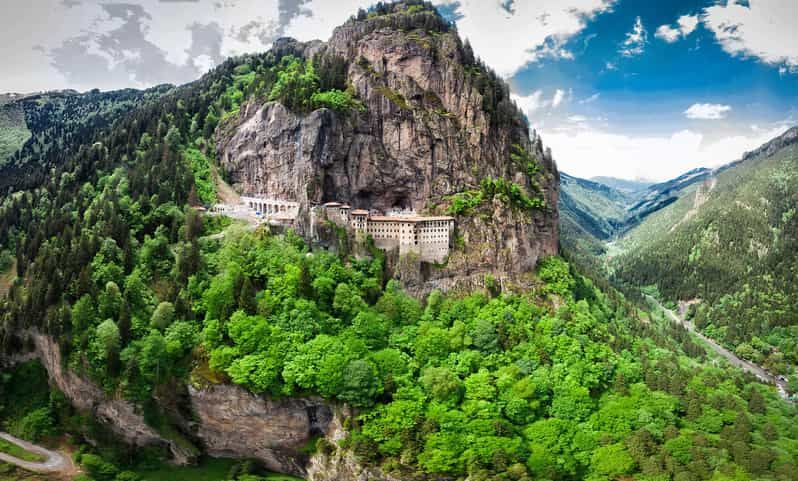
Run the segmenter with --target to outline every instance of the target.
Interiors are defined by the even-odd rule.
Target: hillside
[[[41,172],[0,202],[0,249],[4,266],[16,274],[0,307],[0,430],[40,443],[74,442],[74,460],[92,481],[191,479],[258,481],[282,479],[269,470],[313,481],[441,481],[792,480],[798,478],[798,411],[774,390],[707,352],[680,325],[630,303],[612,287],[602,288],[557,256],[559,176],[553,158],[510,99],[508,85],[483,63],[430,3],[411,0],[360,10],[325,42],[276,41],[271,51],[227,60],[197,81],[142,98],[95,125],[67,110],[50,123],[47,145],[67,145],[68,149],[33,149],[18,172]],[[451,255],[442,263],[423,263],[327,224],[333,242],[314,244],[307,221],[313,205],[335,200],[363,209],[413,208],[420,215],[449,214],[457,223]],[[240,194],[260,194],[299,204],[295,226],[248,225],[201,208],[218,200],[216,172]],[[564,201],[596,218],[617,214],[624,196],[607,187],[565,178],[579,194]],[[61,123],[86,126],[63,144]],[[3,464],[1,477],[26,478]],[[614,225],[596,223],[595,234]]]
[[[589,180],[608,186],[625,193],[634,195],[635,194],[643,191],[649,186],[654,184],[655,182],[640,180],[632,180],[606,176],[595,176],[589,179]]]
[[[26,95],[5,95],[0,102],[0,192],[4,193],[33,188],[42,184],[50,168],[59,166],[75,153],[75,149],[86,143],[100,130],[110,128],[117,119],[149,100],[153,100],[169,90],[172,86],[161,86],[143,91],[131,89],[107,92],[92,91],[81,94],[73,91],[57,91]]]
[[[620,244],[625,252],[614,263],[617,278],[628,285],[656,284],[663,296],[672,301],[698,299],[700,303],[693,307],[696,325],[709,335],[744,354],[748,358],[763,361],[775,372],[787,372],[787,363],[795,364],[796,315],[798,311],[794,281],[798,264],[795,248],[797,226],[794,214],[798,200],[795,178],[798,173],[798,129],[794,128],[755,151],[747,154],[738,162],[695,185],[670,206],[656,213],[626,235]]]
[[[609,177],[595,177],[593,181],[562,174],[560,201],[560,237],[564,255],[598,275],[606,276],[605,256],[608,252],[607,244],[619,240],[619,245],[613,245],[609,257],[613,256],[620,245],[626,248],[631,245],[643,244],[659,235],[661,229],[669,229],[691,210],[696,190],[701,190],[706,182],[734,164],[730,164],[714,169],[698,168],[667,181],[658,183],[631,181]]]
[[[613,238],[624,224],[627,210],[635,197],[633,193],[622,191],[604,184],[571,176],[561,172],[559,207],[560,231],[560,244],[564,255],[574,262],[594,272],[603,272],[601,257],[606,251],[605,242]]]

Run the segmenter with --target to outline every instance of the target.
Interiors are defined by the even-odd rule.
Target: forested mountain
[[[620,190],[598,182],[582,179],[561,172],[560,196],[558,205],[560,212],[560,243],[563,251],[572,261],[597,272],[602,272],[600,258],[606,251],[605,242],[613,238],[624,225],[628,209],[637,197],[636,193]]]
[[[638,238],[644,232],[652,231],[652,225],[672,226],[677,221],[670,218],[670,213],[675,211],[665,208],[685,197],[693,198],[695,191],[705,181],[733,165],[729,164],[716,169],[698,168],[667,181],[659,183],[626,180],[609,177],[594,177],[593,181],[562,174],[561,191],[559,204],[560,212],[561,245],[566,256],[589,270],[606,275],[603,256],[607,253],[607,243],[624,236]]]
[[[643,191],[648,187],[654,184],[655,182],[640,180],[631,180],[605,176],[595,176],[589,179],[589,180],[608,186],[625,193],[634,195],[635,194]]]
[[[79,146],[87,143],[100,130],[110,128],[115,120],[148,100],[154,100],[173,87],[160,86],[144,91],[130,89],[108,92],[91,91],[83,94],[72,91],[62,91],[25,95],[5,96],[0,105],[0,192],[7,193],[17,190],[24,190],[41,185],[52,167],[57,167],[71,157]]]
[[[727,364],[718,364],[680,327],[631,304],[612,287],[601,288],[556,254],[559,180],[553,160],[510,99],[508,86],[478,58],[430,3],[410,0],[359,11],[325,43],[279,40],[270,52],[231,59],[192,84],[101,100],[96,91],[37,127],[36,147],[12,158],[18,172],[40,172],[24,184],[14,184],[0,205],[0,245],[16,275],[0,305],[0,422],[2,429],[29,439],[62,439],[66,433],[80,446],[73,457],[93,481],[146,479],[164,460],[190,464],[203,455],[248,459],[221,476],[242,481],[263,480],[261,467],[318,481],[393,480],[634,480],[789,481],[798,478],[798,412],[771,388]],[[365,240],[364,254],[355,256],[345,233],[331,250],[308,244],[301,222],[296,230],[256,229],[203,213],[199,206],[215,202],[221,183],[215,171],[243,192],[267,188],[306,203],[339,199],[357,206],[412,206],[422,212],[454,215],[459,234],[447,263],[425,266],[411,258],[393,259]],[[606,235],[615,226],[599,216],[617,216],[630,197],[614,189],[569,177],[568,222],[594,218],[591,235]],[[74,117],[75,104],[103,114]]]
[[[621,244],[622,255],[614,261],[617,280],[632,286],[655,284],[664,297],[671,300],[700,300],[690,309],[696,324],[710,336],[736,349],[743,357],[761,362],[775,372],[789,373],[798,359],[796,340],[798,333],[798,293],[795,282],[798,265],[796,250],[798,227],[794,214],[798,204],[798,128],[793,128],[755,151],[744,155],[742,160],[703,180],[670,206],[653,215],[626,235]]]

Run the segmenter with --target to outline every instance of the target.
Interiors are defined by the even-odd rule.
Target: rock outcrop
[[[334,415],[334,407],[320,398],[288,398],[275,400],[253,394],[236,385],[218,384],[188,387],[187,414],[183,419],[171,419],[194,441],[201,445],[205,453],[212,456],[257,460],[270,470],[304,477],[308,475],[307,467],[312,465],[310,455],[303,450],[314,437],[339,438],[343,437],[340,416]],[[6,365],[38,358],[46,369],[51,383],[63,393],[76,409],[92,413],[96,419],[106,426],[122,441],[134,447],[159,446],[169,450],[176,465],[192,463],[196,453],[179,441],[167,438],[148,425],[143,416],[132,403],[121,399],[110,399],[97,385],[64,367],[58,343],[50,336],[26,330],[23,336],[33,342],[34,350],[4,360]],[[172,404],[168,400],[158,399],[160,404]]]
[[[58,343],[50,336],[31,331],[28,336],[33,342],[36,354],[47,371],[50,382],[62,392],[76,409],[92,412],[95,418],[109,428],[124,442],[135,447],[154,446],[168,447],[176,463],[185,464],[192,461],[191,456],[176,443],[163,437],[145,422],[143,417],[130,402],[119,399],[109,399],[97,385],[64,367]]]
[[[393,24],[400,13],[362,20],[352,20],[337,28],[328,42],[299,43],[285,38],[275,44],[274,51],[311,58],[324,56],[342,59],[347,63],[347,82],[367,109],[343,114],[323,108],[302,116],[275,102],[252,102],[243,106],[239,115],[217,129],[217,158],[238,191],[301,202],[298,231],[309,236],[309,205],[333,200],[349,203],[355,208],[387,210],[394,207],[411,208],[422,214],[445,213],[453,194],[479,188],[482,179],[493,178],[515,183],[530,195],[541,195],[547,207],[522,212],[502,202],[486,202],[479,211],[457,216],[459,243],[445,266],[428,269],[421,265],[404,273],[406,288],[421,294],[433,287],[452,288],[464,283],[481,282],[487,272],[498,278],[519,279],[533,269],[539,257],[557,253],[557,208],[559,175],[549,152],[545,150],[539,138],[531,138],[524,117],[508,99],[498,105],[480,92],[479,83],[492,78],[484,67],[469,59],[454,29],[404,31]],[[541,167],[531,178],[525,165],[511,159],[513,145],[522,147]],[[495,83],[499,97],[510,93],[501,83]]]
[[[259,460],[270,470],[305,477],[308,455],[301,452],[314,436],[325,436],[333,418],[333,409],[320,398],[294,398],[274,400],[255,395],[237,386],[229,385],[214,385],[201,388],[189,387],[192,410],[196,418],[194,434],[203,444],[207,454],[220,457],[251,458]]]

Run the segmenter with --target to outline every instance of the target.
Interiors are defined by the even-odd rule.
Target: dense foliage
[[[71,91],[45,93],[18,98],[0,107],[0,193],[29,189],[42,183],[52,167],[60,166],[76,153],[80,146],[90,142],[99,130],[110,128],[116,119],[147,101],[154,100],[169,91],[172,87],[164,85],[143,91],[131,89],[107,92],[91,91],[80,95]]]
[[[795,179],[798,174],[798,151],[795,145],[789,145],[771,155],[749,159],[721,173],[713,190],[706,195],[706,201],[696,210],[693,192],[650,218],[629,235],[624,244],[628,252],[615,261],[617,278],[629,286],[656,284],[665,299],[676,300],[701,299],[691,313],[697,326],[709,335],[737,350],[742,357],[761,362],[773,372],[791,374],[798,359],[795,332],[798,315],[798,293],[794,280],[798,271],[796,244],[798,240],[798,221],[794,214],[798,199]]]
[[[153,425],[168,438],[191,436],[165,424],[155,399],[180,383],[236,383],[253,392],[273,397],[315,394],[354,407],[347,437],[338,444],[360,460],[411,477],[482,480],[618,480],[661,481],[790,480],[798,478],[798,426],[795,409],[770,390],[730,368],[704,363],[705,354],[683,329],[636,311],[611,289],[601,290],[558,257],[543,261],[534,280],[538,287],[524,293],[479,292],[456,296],[434,292],[421,301],[406,295],[397,282],[386,278],[384,259],[375,251],[369,259],[357,259],[309,248],[297,235],[248,230],[200,215],[194,206],[213,201],[213,139],[250,99],[278,100],[298,112],[324,105],[340,112],[361,108],[343,83],[345,65],[334,57],[303,58],[280,42],[272,53],[227,62],[196,83],[165,93],[115,120],[113,129],[82,134],[79,145],[32,188],[4,197],[0,209],[0,250],[15,253],[18,278],[0,305],[3,350],[18,350],[21,329],[35,329],[56,337],[70,369],[93,380],[111,395],[137,403]],[[31,439],[65,431],[100,441],[98,448],[78,451],[77,459],[93,480],[134,480],[136,475],[119,467],[131,461],[104,453],[105,437],[47,387],[41,366],[31,364],[0,378],[3,427]],[[466,44],[462,52],[493,123],[521,122],[504,83],[480,64]],[[454,196],[452,203],[464,212],[494,198],[522,211],[542,207],[537,194],[505,180],[486,178],[476,190]],[[442,31],[450,28],[422,2],[409,2],[398,16],[394,4],[377,6],[364,20]],[[509,155],[533,179],[538,173],[537,161],[515,147]],[[248,480],[249,473],[237,472],[229,478]]]

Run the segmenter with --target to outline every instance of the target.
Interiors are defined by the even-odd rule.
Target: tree
[[[428,367],[423,370],[420,380],[425,389],[435,400],[456,405],[459,402],[462,395],[463,385],[459,377],[446,367]]]
[[[101,364],[115,358],[121,346],[121,338],[119,329],[115,322],[111,319],[107,319],[99,324],[95,330],[94,341],[93,339],[94,348],[93,350],[99,358],[98,360]]]
[[[152,315],[151,322],[151,326],[162,331],[171,325],[175,317],[175,309],[173,304],[169,302],[160,302]]]
[[[334,297],[333,306],[336,312],[343,318],[347,320],[351,320],[362,310],[367,306],[356,289],[346,283],[340,283],[336,288]]]
[[[590,481],[609,481],[631,473],[635,466],[635,462],[622,444],[618,443],[597,448],[592,454],[590,462],[590,474],[587,479]]]
[[[358,359],[350,362],[346,365],[343,375],[343,381],[340,392],[338,396],[341,400],[345,401],[357,407],[371,406],[383,389],[377,370],[374,365],[367,361],[362,359]]]

